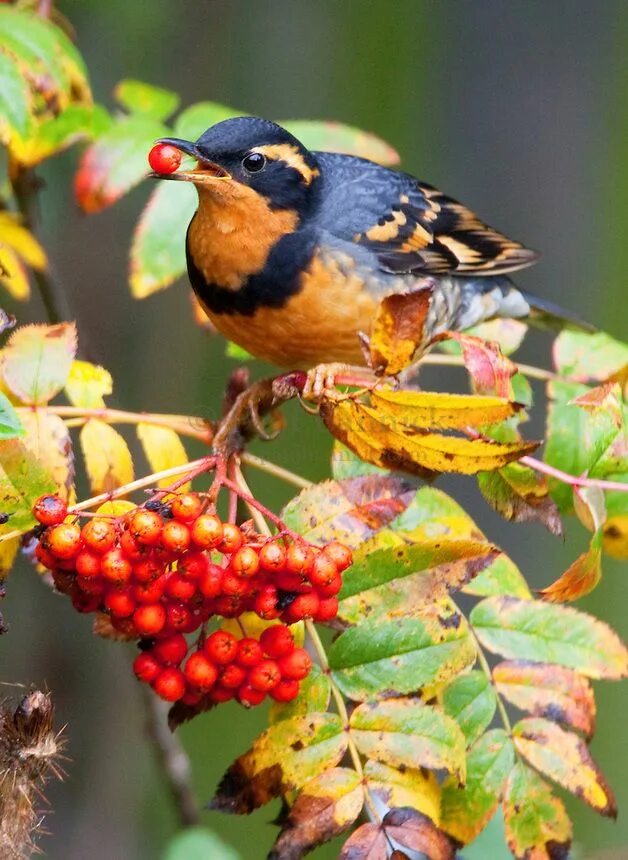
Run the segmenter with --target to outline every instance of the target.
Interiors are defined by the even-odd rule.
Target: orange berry
[[[264,691],[254,689],[249,683],[244,683],[239,688],[236,695],[237,699],[243,706],[248,708],[256,706],[260,704],[264,701],[266,694]]]
[[[299,682],[291,679],[282,679],[269,693],[272,699],[281,703],[286,703],[293,700],[298,696],[299,690]]]
[[[129,560],[133,562],[141,560],[144,554],[145,548],[138,543],[128,531],[124,531],[120,537],[119,544],[121,549]]]
[[[352,563],[353,559],[352,550],[343,544],[337,541],[332,541],[323,548],[323,553],[331,558],[336,565],[337,569],[341,572],[348,568]]]
[[[57,565],[57,560],[51,552],[39,541],[35,549],[35,556],[39,563],[50,570],[53,570]]]
[[[222,592],[222,583],[224,570],[218,566],[210,563],[204,571],[199,576],[197,582],[198,591],[206,598],[211,599],[219,596]]]
[[[251,637],[244,637],[238,641],[238,649],[236,658],[236,662],[241,666],[245,668],[250,668],[256,665],[262,660],[264,655],[262,647],[259,641]]]
[[[152,511],[140,508],[131,517],[129,523],[129,532],[138,544],[148,546],[156,544],[160,538],[163,523],[159,515]]]
[[[273,660],[269,659],[265,659],[251,669],[248,675],[249,684],[255,689],[265,692],[272,690],[281,680],[281,673],[278,664]]]
[[[172,702],[177,701],[182,698],[185,693],[186,687],[185,676],[178,668],[172,667],[168,667],[161,670],[155,679],[152,684],[154,690],[162,699]]]
[[[116,539],[116,535],[115,530],[112,524],[106,520],[94,518],[88,521],[82,528],[82,537],[85,544],[92,552],[103,554],[113,547]]]
[[[217,547],[221,552],[229,554],[235,553],[243,544],[243,537],[241,531],[237,525],[230,523],[224,523],[222,539]]]
[[[162,668],[158,660],[153,655],[148,652],[141,652],[135,659],[133,663],[133,670],[137,678],[144,683],[150,683],[155,680]]]
[[[326,622],[332,620],[337,616],[339,607],[339,602],[336,596],[320,599],[319,607],[313,619],[318,622]]]
[[[278,624],[266,628],[262,633],[260,637],[260,644],[264,651],[269,657],[277,659],[286,655],[294,650],[294,638],[290,629],[286,625]]]
[[[140,636],[154,636],[162,630],[166,622],[166,609],[160,604],[145,604],[137,607],[133,614],[133,622],[137,631]]]
[[[294,648],[290,653],[279,658],[278,663],[282,678],[286,678],[299,681],[305,678],[311,670],[312,666],[312,662],[310,657],[306,650],[302,648]]]
[[[195,687],[204,692],[209,691],[216,681],[218,677],[218,671],[212,662],[201,652],[198,651],[190,655],[183,671],[188,682]]]
[[[186,657],[188,646],[185,638],[182,634],[178,633],[158,640],[152,648],[152,652],[159,661],[165,664],[178,664]]]
[[[102,576],[109,582],[114,585],[121,586],[128,582],[131,576],[132,570],[131,563],[118,547],[109,551],[102,556],[101,561],[101,568]]]
[[[266,570],[272,572],[277,572],[284,569],[286,561],[286,550],[282,545],[276,542],[271,542],[263,545],[259,552],[259,559],[261,567]]]
[[[291,623],[308,618],[313,618],[316,616],[320,606],[320,600],[316,592],[312,591],[306,594],[298,594],[286,609],[284,614],[287,621]]]
[[[43,495],[37,499],[33,506],[33,514],[38,522],[46,526],[53,526],[62,523],[67,515],[67,504],[59,495]]]
[[[88,549],[83,549],[77,554],[75,562],[75,568],[78,575],[87,578],[96,577],[100,575],[101,569],[101,557]]]
[[[184,524],[176,520],[170,520],[164,524],[161,535],[161,542],[163,547],[169,551],[176,554],[181,554],[190,547],[191,537],[189,528]]]
[[[192,540],[195,544],[203,549],[211,549],[217,546],[223,538],[223,525],[220,519],[216,515],[210,514],[203,514],[194,521],[191,527],[191,536]]]
[[[245,669],[233,663],[231,663],[223,668],[219,677],[220,684],[227,689],[236,689],[242,685],[246,678],[246,673]]]
[[[225,665],[232,662],[236,657],[238,650],[238,640],[231,634],[223,630],[219,630],[214,632],[205,640],[203,648],[206,655],[213,662],[220,665]]]
[[[120,618],[129,618],[134,612],[137,605],[131,594],[129,589],[120,590],[114,589],[108,592],[104,600],[104,607],[113,615]]]
[[[310,548],[305,543],[294,543],[288,548],[286,558],[286,568],[288,572],[302,575],[306,575],[312,566],[314,559],[314,554]]]
[[[162,575],[148,582],[138,582],[133,585],[133,595],[137,602],[146,604],[157,603],[164,595],[168,579],[168,575]]]
[[[196,593],[196,585],[193,581],[174,573],[168,579],[166,587],[166,592],[169,597],[179,600],[186,601],[190,600]]]
[[[232,571],[238,576],[247,579],[254,577],[259,570],[260,562],[259,556],[256,550],[252,546],[244,545],[233,554],[230,565]]]
[[[317,588],[322,585],[326,585],[334,579],[338,574],[338,570],[336,565],[332,558],[323,553],[319,553],[315,558],[308,576],[309,581]]]
[[[42,539],[43,546],[58,559],[70,559],[76,556],[81,546],[81,532],[78,525],[69,523],[62,523],[48,529]]]
[[[198,495],[193,493],[186,493],[175,497],[171,503],[172,515],[178,520],[185,523],[190,523],[195,520],[201,514],[202,508],[202,502]]]

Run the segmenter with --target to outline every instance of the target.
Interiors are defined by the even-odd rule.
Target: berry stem
[[[266,519],[273,523],[281,533],[288,534],[293,540],[302,541],[302,537],[287,527],[284,522],[265,506],[258,501],[246,490],[235,482],[225,476],[221,480],[221,484],[227,488],[233,490],[249,507],[257,510]]]
[[[271,537],[271,532],[262,513],[247,501],[245,501],[257,528],[260,533]],[[234,472],[235,482],[242,491],[252,498],[252,494],[239,465],[236,463],[234,467]]]

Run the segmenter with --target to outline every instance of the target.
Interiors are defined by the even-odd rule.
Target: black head
[[[319,168],[315,157],[299,140],[276,123],[256,117],[236,117],[216,124],[203,133],[194,143],[174,138],[163,138],[161,142],[172,144],[183,152],[196,157],[199,163],[197,170],[176,172],[159,178],[191,181],[199,187],[219,191],[215,183],[230,182],[251,188],[264,197],[272,209],[291,209],[303,213],[310,207],[315,197]]]

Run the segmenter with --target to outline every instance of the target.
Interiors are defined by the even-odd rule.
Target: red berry
[[[195,544],[203,549],[211,549],[217,546],[223,538],[223,526],[221,521],[216,515],[208,514],[203,514],[197,518],[191,527],[191,536],[192,540]]]
[[[243,667],[248,668],[255,666],[263,659],[264,653],[259,641],[251,637],[244,637],[238,641],[238,650],[236,660],[237,664]]]
[[[288,548],[286,558],[286,569],[291,573],[306,575],[312,566],[314,559],[314,555],[311,549],[306,544],[300,543],[294,543]]]
[[[294,638],[290,629],[286,625],[278,624],[266,628],[262,633],[260,637],[260,644],[266,654],[270,657],[276,659],[288,654],[294,650]]]
[[[33,514],[38,522],[46,526],[53,526],[62,523],[67,515],[67,505],[65,501],[57,495],[43,495],[36,500],[33,507]]]
[[[296,596],[284,613],[286,620],[291,623],[308,618],[314,618],[318,611],[320,604],[320,600],[316,592],[313,591],[306,594],[300,594]]]
[[[191,654],[185,666],[184,671],[185,676],[189,683],[203,692],[209,691],[216,681],[218,676],[217,670],[213,663],[201,652],[196,652]]]
[[[157,603],[163,597],[168,580],[168,576],[164,574],[147,583],[139,582],[133,585],[133,596],[137,602],[145,604]]]
[[[118,547],[105,553],[101,559],[101,568],[102,576],[110,583],[120,586],[125,584],[130,579],[132,571],[131,563]]]
[[[186,691],[180,701],[186,705],[191,706],[195,706],[199,704],[203,697],[203,693],[199,691],[195,691],[190,689],[186,689]]]
[[[82,528],[82,536],[85,546],[93,552],[101,555],[111,549],[114,545],[116,537],[115,529],[107,520],[94,518],[88,521]]]
[[[175,497],[171,504],[172,513],[176,520],[186,523],[190,523],[195,520],[201,514],[202,506],[202,502],[198,495],[191,493],[186,493]]]
[[[168,630],[186,633],[192,632],[198,626],[195,618],[189,608],[182,603],[169,603],[166,608],[167,622]]]
[[[141,652],[135,659],[133,663],[133,670],[137,678],[141,681],[147,683],[152,683],[161,671],[162,667],[154,655],[148,652]]]
[[[273,586],[264,586],[256,596],[254,602],[254,610],[263,620],[273,620],[279,618],[280,614],[278,607],[278,598],[277,589]]]
[[[295,648],[292,652],[282,657],[278,660],[278,664],[282,677],[298,681],[303,679],[310,673],[312,666],[312,662],[310,657],[306,650],[302,648]]]
[[[276,701],[282,703],[286,703],[292,701],[298,696],[299,690],[299,681],[288,679],[283,679],[270,691],[269,695]]]
[[[104,594],[106,587],[104,582],[101,577],[85,578],[81,576],[77,576],[75,579],[75,583],[78,588],[86,594],[101,596]]]
[[[236,575],[246,579],[253,578],[259,570],[260,560],[257,552],[253,547],[245,545],[236,551],[232,557],[230,566],[232,570]]]
[[[48,529],[42,539],[45,548],[49,550],[57,559],[70,559],[76,556],[81,546],[81,532],[78,525],[69,523],[62,523]]]
[[[185,637],[179,633],[159,639],[152,648],[152,652],[159,661],[165,664],[180,664],[187,654],[188,646]]]
[[[353,559],[352,550],[348,547],[337,541],[333,541],[325,546],[323,549],[323,553],[331,558],[334,562],[339,572],[341,572],[348,568],[352,563]]]
[[[228,569],[224,574],[222,580],[222,591],[224,595],[231,597],[243,598],[249,594],[251,590],[251,585],[249,581],[234,574]]]
[[[35,549],[35,555],[39,563],[50,570],[53,570],[57,565],[57,560],[51,552],[39,541]]]
[[[316,586],[316,590],[320,598],[327,598],[332,597],[338,594],[342,587],[342,578],[340,573],[336,573],[335,576],[326,583]]]
[[[216,684],[209,693],[209,699],[216,704],[224,703],[230,700],[234,697],[234,690],[226,688],[219,684]]]
[[[256,666],[251,669],[248,675],[248,681],[253,688],[262,691],[267,692],[273,689],[281,680],[281,673],[278,665],[274,660],[268,659],[264,659]]]
[[[161,670],[159,674],[153,682],[153,688],[158,695],[164,700],[172,702],[176,701],[182,698],[185,692],[186,686],[184,673],[178,669],[173,667],[169,667]]]
[[[264,691],[254,689],[249,683],[244,683],[239,688],[236,695],[239,702],[244,706],[248,708],[256,706],[260,704],[264,701],[266,694]]]
[[[244,610],[244,599],[236,596],[222,595],[221,597],[217,598],[214,604],[214,613],[222,616],[225,618],[235,618],[242,614]]]
[[[96,577],[100,575],[101,569],[101,559],[99,555],[87,549],[83,549],[78,554],[75,561],[75,568],[78,575],[87,578]]]
[[[274,583],[280,590],[284,591],[300,593],[306,593],[312,590],[311,583],[300,574],[292,573],[284,570],[277,573],[274,578]]]
[[[284,569],[286,561],[286,550],[281,544],[274,542],[263,544],[259,552],[259,561],[263,569],[272,572],[277,572]]]
[[[139,635],[148,637],[156,635],[164,628],[166,621],[166,609],[160,604],[145,604],[137,607],[133,614],[133,622]]]
[[[243,537],[241,531],[237,525],[230,523],[224,523],[222,527],[223,531],[222,539],[217,547],[221,552],[229,554],[235,553],[243,544]]]
[[[190,547],[191,538],[189,528],[184,524],[176,520],[170,520],[164,524],[161,535],[161,542],[164,548],[177,555],[182,553]]]
[[[336,596],[325,598],[320,600],[318,611],[314,617],[314,620],[318,622],[326,622],[335,618],[338,614],[339,602]]]
[[[309,580],[315,587],[326,585],[338,575],[338,571],[333,559],[323,553],[319,553],[315,558],[311,569],[308,575]]]
[[[164,566],[154,558],[148,557],[135,562],[133,565],[133,577],[136,582],[145,583],[150,583],[159,577],[164,572]]]
[[[180,151],[175,147],[169,144],[157,143],[151,149],[148,155],[148,161],[151,168],[155,173],[164,174],[172,174],[178,169],[181,163],[182,156]]]
[[[242,685],[246,678],[246,670],[234,663],[231,663],[223,668],[220,674],[219,679],[222,686],[229,689],[236,689]]]
[[[169,597],[179,600],[188,601],[193,597],[197,590],[194,582],[183,577],[177,573],[173,573],[168,579],[166,587],[166,592]]]
[[[131,594],[129,589],[120,590],[116,589],[109,591],[105,597],[104,602],[104,606],[112,615],[122,618],[129,618],[134,612],[137,605]]]
[[[85,613],[91,613],[96,611],[100,608],[101,602],[101,597],[98,595],[93,595],[83,592],[77,588],[73,588],[71,591],[71,600],[74,607],[78,612]]]
[[[134,513],[130,519],[128,528],[131,535],[138,544],[146,546],[151,546],[156,544],[159,540],[161,533],[163,524],[161,518],[156,512],[140,508]]]
[[[238,640],[231,634],[223,630],[219,630],[212,633],[206,640],[203,647],[206,654],[211,661],[220,665],[225,665],[232,662],[236,657],[238,649]]]
[[[120,541],[119,542],[120,548],[130,561],[135,562],[142,559],[145,548],[138,544],[129,531],[124,531],[120,537]]]
[[[211,599],[219,596],[222,592],[222,581],[224,573],[223,569],[214,564],[208,564],[207,568],[200,574],[197,583],[198,590],[206,598]]]
[[[177,569],[178,574],[190,580],[198,580],[201,575],[205,573],[210,563],[207,555],[203,552],[189,552],[178,562]]]

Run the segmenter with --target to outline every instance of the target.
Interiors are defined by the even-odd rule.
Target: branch
[[[623,492],[628,492],[628,483],[589,478],[582,476],[575,476],[558,469],[535,458],[530,456],[525,456],[519,459],[520,463],[528,466],[538,472],[545,474],[571,486],[578,487],[595,487],[604,490],[611,490]]]
[[[157,697],[149,687],[142,685],[142,696],[145,708],[147,731],[158,762],[173,799],[181,824],[185,827],[197,826],[201,820],[199,807],[190,784],[191,770],[189,758],[178,737],[168,727],[167,715],[170,705]]]
[[[420,359],[419,366],[424,365],[449,366],[466,367],[463,356],[444,354],[427,354]],[[515,363],[518,370],[524,375],[528,377],[544,381],[559,380],[569,380],[569,377],[562,376],[551,371],[525,364]]]

